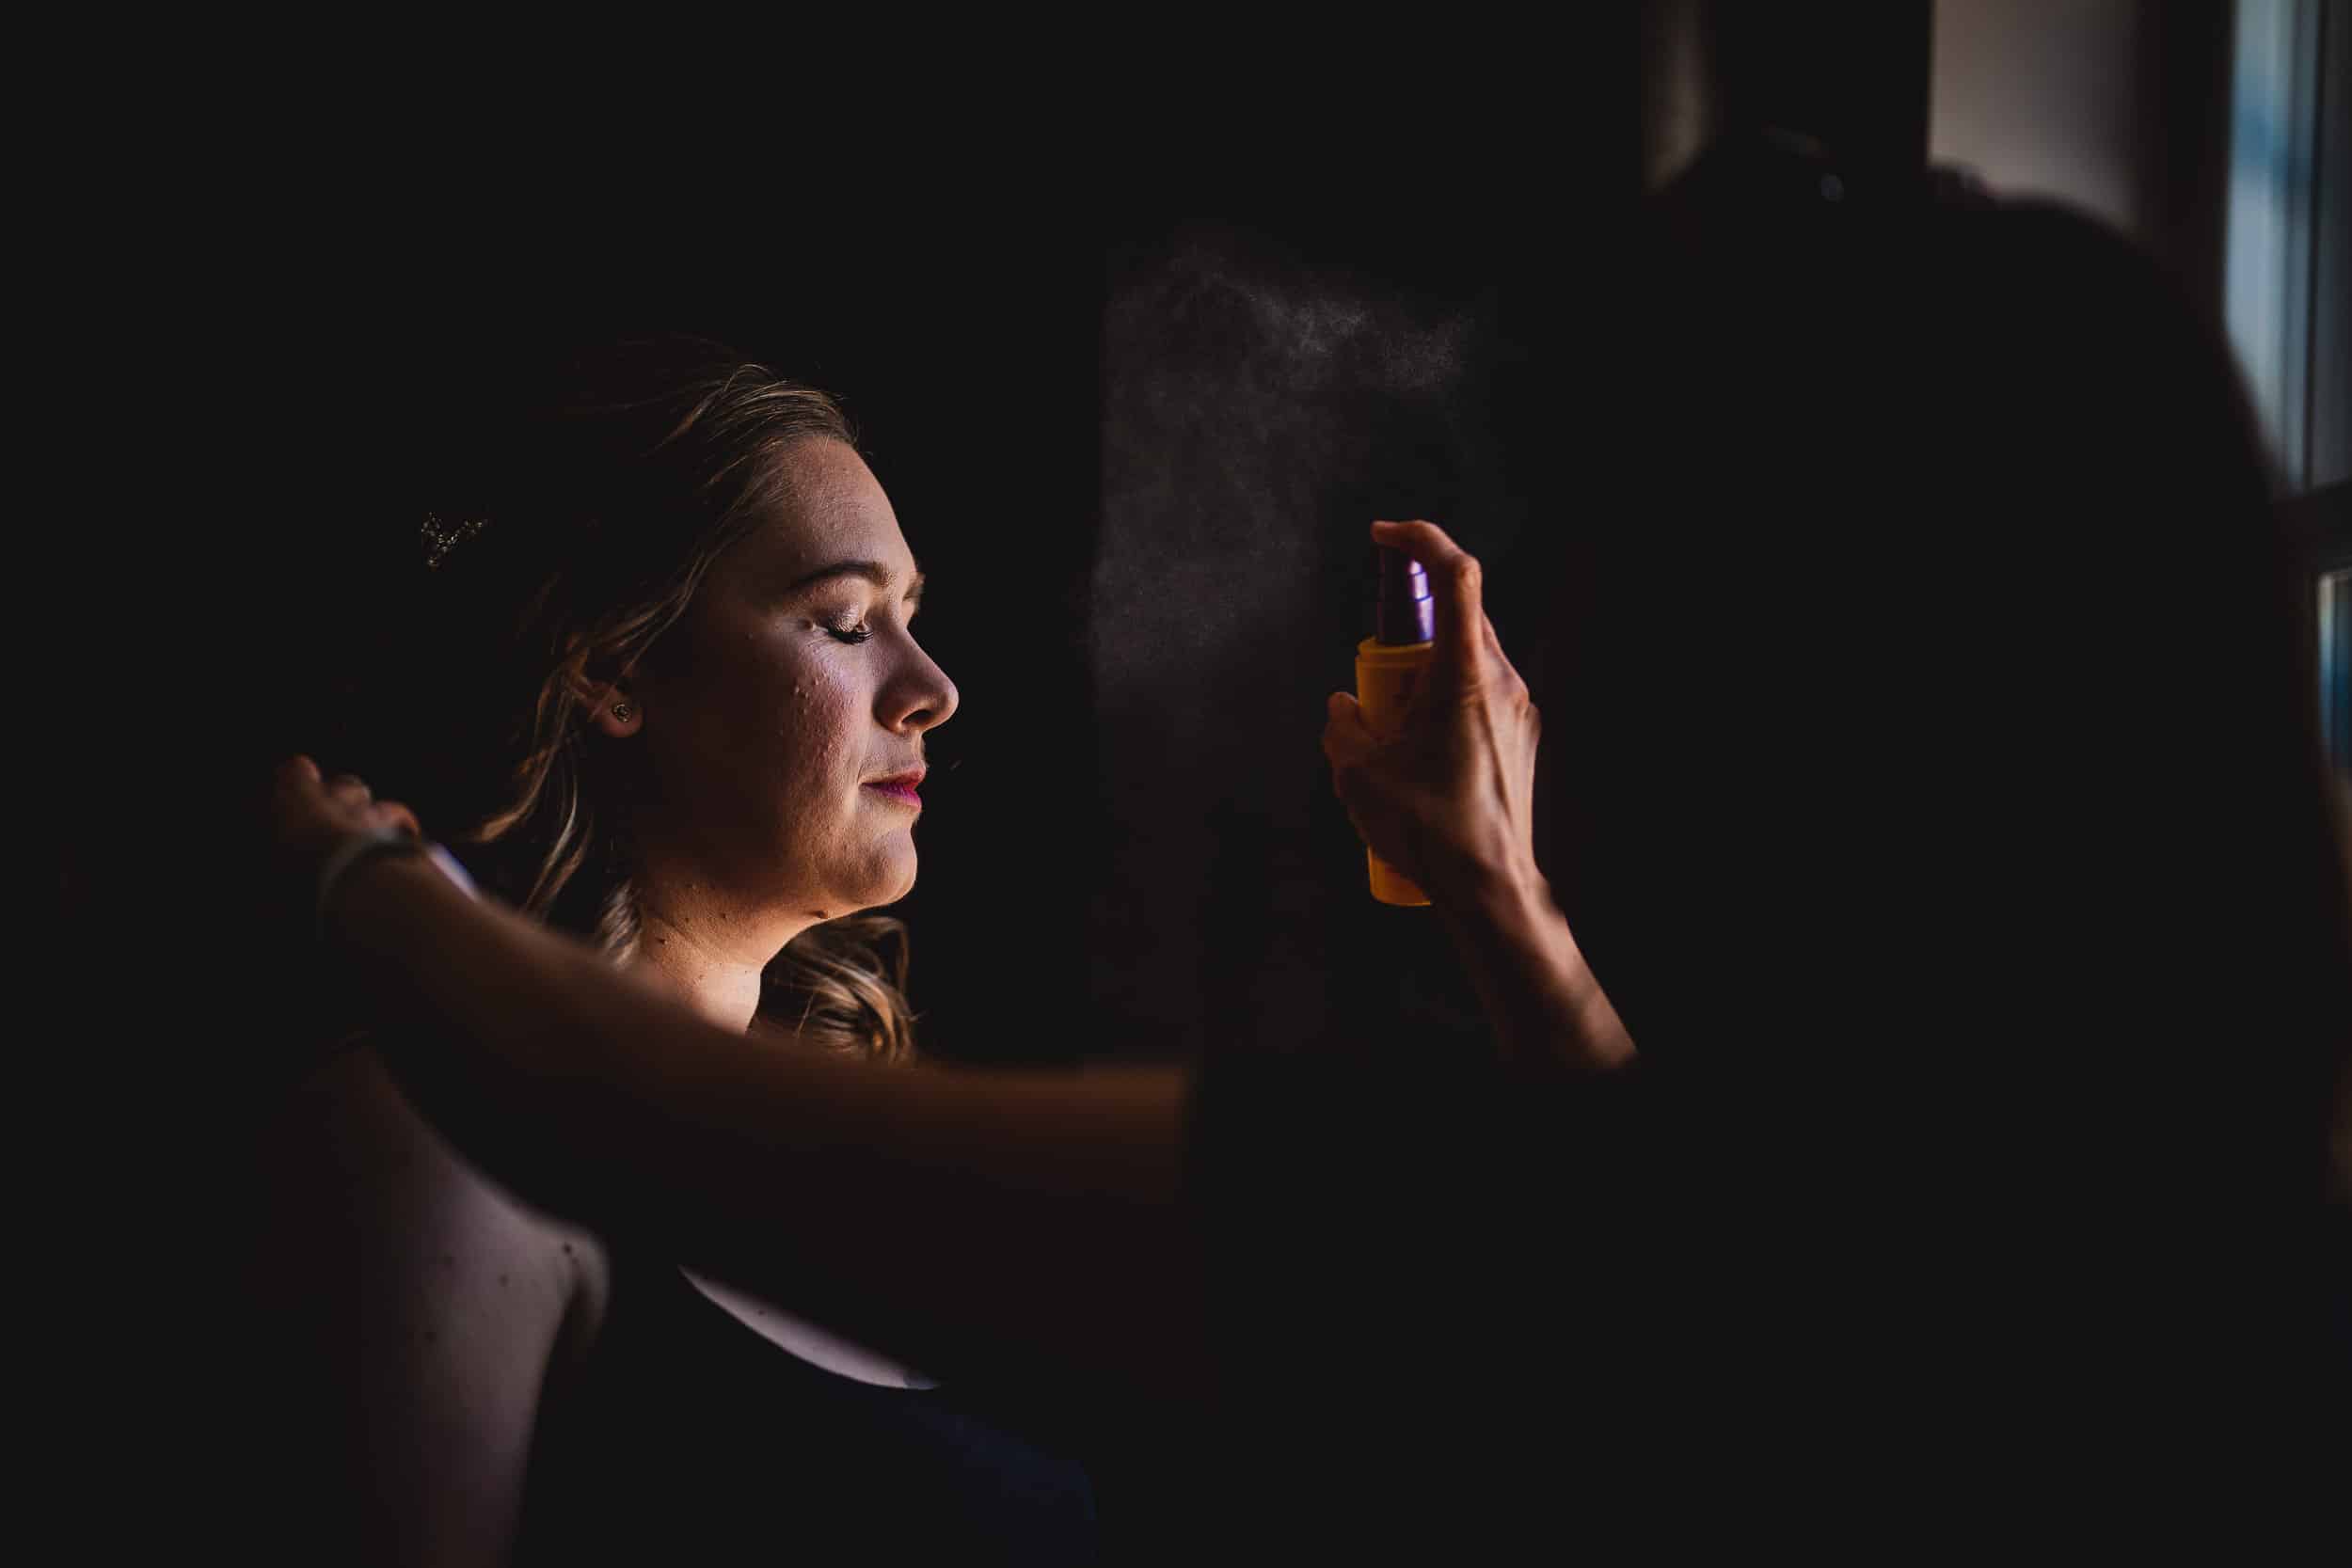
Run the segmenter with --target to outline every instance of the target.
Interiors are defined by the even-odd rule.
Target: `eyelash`
[[[852,626],[828,626],[824,629],[838,641],[850,645],[864,643],[871,639],[873,631],[870,626],[861,623]],[[910,624],[913,618],[911,613],[907,618]]]

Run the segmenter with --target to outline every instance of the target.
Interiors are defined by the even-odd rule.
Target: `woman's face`
[[[875,781],[922,771],[926,733],[956,710],[958,690],[915,641],[911,626],[921,579],[887,497],[852,448],[829,437],[808,437],[785,451],[785,502],[712,563],[682,619],[660,638],[619,691],[643,708],[640,736],[655,785],[635,824],[642,852],[660,853],[670,870],[751,913],[830,918],[902,898],[916,879],[913,830],[920,805],[875,785]]]

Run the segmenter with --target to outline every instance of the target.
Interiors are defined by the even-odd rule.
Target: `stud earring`
[[[616,719],[625,721],[629,718],[632,710],[630,705],[624,703],[614,704],[612,711]]]

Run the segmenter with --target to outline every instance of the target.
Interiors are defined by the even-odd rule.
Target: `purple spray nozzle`
[[[1404,645],[1434,640],[1434,609],[1425,568],[1404,550],[1385,546],[1375,546],[1378,579],[1375,614],[1375,640],[1380,644]]]

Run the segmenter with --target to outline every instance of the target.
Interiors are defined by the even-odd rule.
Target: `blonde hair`
[[[620,963],[635,954],[642,922],[621,810],[628,784],[594,740],[587,721],[594,691],[643,657],[686,612],[712,562],[783,501],[788,451],[808,439],[857,440],[836,400],[705,339],[672,336],[612,341],[564,361],[554,397],[524,429],[499,465],[509,476],[474,531],[448,548],[434,576],[464,584],[507,641],[498,664],[519,674],[492,699],[505,719],[490,727],[505,765],[456,844],[479,848],[483,875],[529,914],[591,937]],[[865,1058],[899,1062],[914,1054],[914,1017],[905,993],[909,942],[902,921],[857,913],[806,929],[768,966],[755,1032]]]

